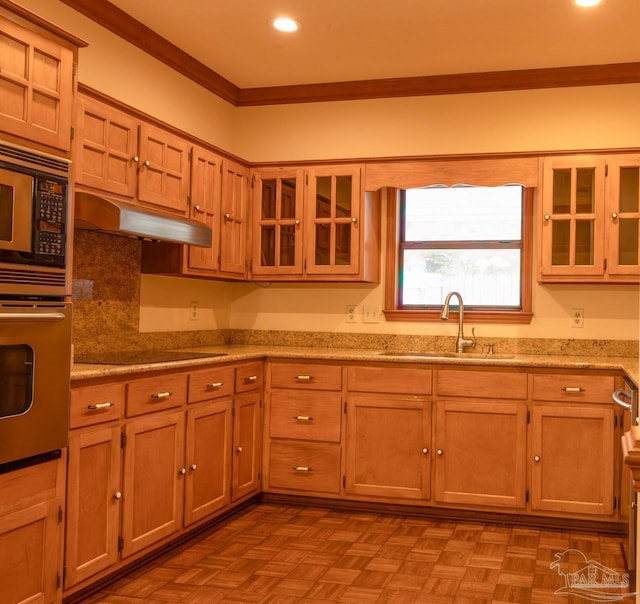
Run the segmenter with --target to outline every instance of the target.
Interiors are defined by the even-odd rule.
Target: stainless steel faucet
[[[456,296],[459,302],[458,333],[456,343],[456,352],[460,353],[464,352],[465,348],[473,348],[476,344],[474,327],[472,330],[472,338],[467,340],[464,336],[464,329],[463,325],[464,315],[464,306],[462,297],[458,292],[452,291],[446,295],[443,309],[441,315],[441,320],[448,320],[449,316],[449,306],[451,297]]]

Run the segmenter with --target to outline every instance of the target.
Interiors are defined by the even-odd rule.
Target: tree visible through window
[[[497,312],[530,315],[530,289],[527,285],[530,248],[528,233],[531,198],[523,187],[516,184],[497,187],[466,186],[417,188],[401,191],[399,199],[399,234],[397,264],[397,297],[395,311],[425,311],[441,309],[448,291],[457,291],[462,295],[466,310],[491,313],[495,318]]]

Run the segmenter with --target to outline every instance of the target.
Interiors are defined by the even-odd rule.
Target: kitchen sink
[[[429,358],[440,359],[445,358],[464,359],[485,360],[489,361],[495,359],[509,359],[514,358],[514,355],[496,354],[463,353],[451,352],[429,352],[407,351],[393,351],[389,350],[376,353],[380,356],[406,357],[417,358]]]

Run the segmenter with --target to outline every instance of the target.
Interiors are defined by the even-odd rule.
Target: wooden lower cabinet
[[[62,553],[62,518],[64,502],[64,460],[53,460],[0,475],[0,601],[8,604],[61,603]]]
[[[156,415],[126,424],[124,431],[126,440],[123,481],[122,557],[125,558],[178,531],[182,525],[184,477],[187,471],[184,465],[184,412]]]
[[[347,415],[345,453],[346,458],[345,489],[346,494],[390,498],[413,499],[428,499],[430,495],[430,461],[431,403],[419,397],[406,397],[394,395],[360,395],[349,397],[347,401]]]
[[[122,498],[121,483],[121,434],[119,426],[74,432],[69,440],[68,450],[66,539],[65,546],[65,586],[73,585],[116,563],[118,559],[118,539],[120,532],[120,512]]]
[[[553,403],[535,403],[532,410],[530,447],[529,454],[531,465],[531,507],[533,512],[556,512],[566,514],[585,514],[603,517],[612,516],[614,509],[614,444],[614,409],[609,405],[584,405]]]
[[[526,401],[517,401],[437,400],[436,410],[434,446],[435,498],[437,502],[478,506],[495,506],[524,509],[526,496],[526,456],[527,410]]]
[[[230,501],[232,414],[232,402],[230,398],[224,399],[200,406],[187,412],[185,497],[184,524],[188,526],[226,506]]]
[[[233,404],[233,450],[231,500],[235,501],[247,495],[260,490],[261,473],[262,427],[261,394],[258,390],[257,392],[243,395],[236,398]]]

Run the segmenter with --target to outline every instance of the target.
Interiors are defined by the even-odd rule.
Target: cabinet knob
[[[618,213],[614,212],[611,215],[613,219],[619,218],[618,217]]]
[[[193,471],[195,471],[197,469],[197,465],[195,464],[191,464],[190,466],[190,470]]]
[[[228,221],[230,221],[232,219],[230,214],[229,213],[225,213],[224,215],[224,219]]]
[[[443,455],[444,451],[441,449],[437,449],[436,453],[440,456]]]
[[[186,468],[182,468],[178,471],[179,475],[185,475],[186,473]]]
[[[144,163],[144,166],[149,167],[150,165],[150,161],[148,160],[146,160],[142,163]]]
[[[236,449],[236,451],[238,454],[242,453],[243,449],[242,446],[238,446]]]
[[[550,220],[550,216],[549,214],[545,214],[544,216],[544,220],[546,221]]]
[[[426,447],[422,449],[422,454],[427,455],[429,451],[428,452],[428,447],[427,449]]]
[[[301,221],[298,219],[295,220],[295,225],[298,226],[300,225]]]
[[[116,500],[120,500],[122,497],[122,493],[120,491],[116,491],[113,496],[114,499]]]
[[[132,160],[134,163],[138,163],[139,161],[139,156],[135,155],[132,159]]]
[[[535,462],[539,462],[541,458],[539,457],[541,456],[536,455],[535,457],[534,455],[534,460]]]
[[[352,217],[351,220],[351,222],[355,224],[355,222],[356,224],[358,220],[357,217]]]

